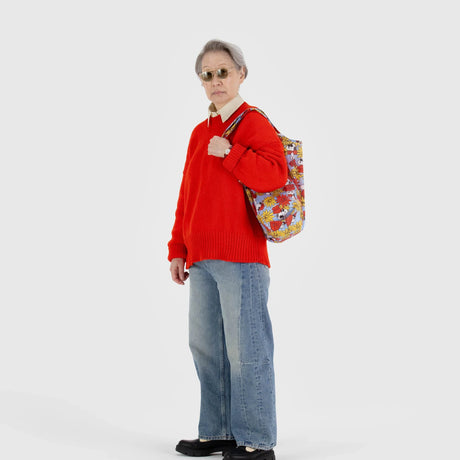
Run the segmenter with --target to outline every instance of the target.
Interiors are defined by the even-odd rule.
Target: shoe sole
[[[176,451],[185,455],[189,456],[200,457],[209,456],[215,453],[221,452],[223,457],[229,450],[233,449],[233,447],[221,449],[213,449],[198,451],[181,446],[176,446]]]
[[[260,460],[276,460],[276,458],[274,453],[273,451],[269,453],[265,456],[261,458],[258,459]]]

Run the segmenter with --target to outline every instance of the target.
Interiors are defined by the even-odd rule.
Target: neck
[[[228,101],[226,102],[221,104],[217,104],[213,102],[214,106],[217,112],[219,110],[226,105]]]

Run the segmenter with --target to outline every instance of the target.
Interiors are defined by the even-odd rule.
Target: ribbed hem
[[[229,172],[232,172],[242,155],[247,149],[247,147],[244,147],[238,144],[236,144],[232,146],[232,147],[229,154],[226,156],[222,164]]]
[[[232,233],[224,233],[215,232],[211,233],[195,233],[187,238],[186,241],[188,251],[186,262],[187,269],[195,262],[209,259],[248,263],[260,263],[270,267],[266,241],[265,237],[248,236],[244,234]]]
[[[176,243],[169,243],[168,245],[169,251],[168,256],[168,260],[171,262],[173,258],[182,258],[186,259],[187,255],[187,249],[185,245],[184,244]]]

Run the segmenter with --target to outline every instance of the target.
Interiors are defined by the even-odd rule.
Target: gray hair
[[[247,77],[248,71],[246,63],[241,49],[236,45],[220,40],[215,39],[207,42],[204,46],[197,58],[195,65],[195,71],[198,76],[202,71],[202,60],[204,55],[208,52],[223,51],[227,53],[231,58],[234,62],[238,70],[241,70],[243,67],[245,78]]]

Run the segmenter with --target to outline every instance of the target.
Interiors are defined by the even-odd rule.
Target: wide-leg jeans
[[[201,393],[200,419],[198,429],[200,438],[209,440],[224,439],[235,439],[237,444],[259,449],[271,449],[276,443],[275,383],[274,377],[273,356],[274,349],[272,327],[267,307],[270,278],[268,266],[257,263],[237,263],[218,260],[205,260],[192,264],[190,271],[189,343],[200,383]]]

